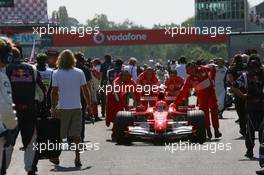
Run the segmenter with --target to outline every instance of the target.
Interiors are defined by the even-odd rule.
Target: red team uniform
[[[204,66],[191,66],[195,69],[195,73],[191,73],[187,71],[189,75],[186,80],[182,89],[180,93],[176,99],[174,103],[178,105],[188,96],[191,89],[191,87],[195,89],[198,101],[198,104],[201,110],[203,110],[205,114],[205,122],[207,130],[208,138],[213,137],[211,136],[210,127],[210,113],[211,111],[211,116],[213,128],[215,129],[215,134],[217,138],[222,136],[218,129],[219,127],[218,111],[217,100],[214,87],[214,81],[213,83],[214,76],[212,75],[215,75],[214,70],[210,65],[210,67]]]
[[[178,76],[174,76],[176,77],[171,77],[165,81],[166,91],[166,96],[172,96],[174,97],[178,95],[181,89],[184,84],[184,80],[180,77]]]
[[[128,104],[127,103],[126,93],[131,93],[135,97],[138,102],[139,100],[139,94],[136,93],[136,84],[132,79],[130,75],[126,75],[129,76],[125,78],[122,76],[123,74],[122,72],[121,75],[116,78],[113,82],[113,84],[112,88],[114,88],[116,84],[117,85],[121,87],[129,86],[133,86],[134,88],[134,92],[128,92],[130,88],[126,88],[126,90],[122,89],[118,92],[114,92],[114,91],[107,93],[107,101],[106,120],[106,125],[109,126],[111,122],[113,123],[115,122],[115,118],[118,111],[124,111]]]

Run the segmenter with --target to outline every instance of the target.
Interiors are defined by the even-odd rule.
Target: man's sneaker
[[[74,164],[75,162],[75,167],[78,168],[79,168],[83,165],[82,164],[80,160],[78,161],[75,160]]]
[[[242,130],[240,130],[239,132],[244,138],[246,136],[246,132]]]
[[[19,150],[21,151],[25,151],[25,147],[20,147]]]
[[[48,160],[55,165],[59,165],[60,161],[59,162],[59,158],[53,158]]]
[[[254,155],[253,152],[254,151],[250,151],[248,150],[244,156],[250,159],[252,159]]]
[[[212,137],[211,129],[209,128],[206,129],[207,135],[207,136],[210,140]]]
[[[27,175],[36,175],[36,172],[34,171],[31,171],[27,172]]]
[[[114,133],[113,132],[111,136],[112,142],[116,142],[116,137]]]
[[[218,138],[222,137],[222,133],[218,130],[220,129],[215,129],[215,138]]]

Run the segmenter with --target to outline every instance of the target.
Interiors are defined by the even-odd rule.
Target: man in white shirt
[[[137,59],[133,57],[132,56],[129,60],[129,64],[123,68],[125,69],[123,70],[127,70],[130,74],[131,75],[133,80],[136,81],[138,80],[137,69],[136,62],[137,64]]]
[[[186,80],[187,76],[186,69],[186,58],[182,56],[178,61],[178,65],[176,67],[177,75],[183,79],[184,80]]]
[[[169,70],[175,70],[177,65],[176,62],[176,60],[174,59],[172,59],[170,65]]]
[[[216,60],[216,68],[215,85],[216,96],[217,98],[218,104],[219,118],[223,118],[222,115],[223,112],[225,108],[225,102],[226,90],[225,83],[227,71],[227,69],[224,64],[224,60],[221,58],[220,58]]]
[[[57,65],[59,70],[54,71],[52,82],[52,102],[51,115],[58,117],[61,121],[61,127],[60,129],[61,139],[70,138],[74,143],[76,147],[75,154],[75,160],[74,162],[76,167],[81,167],[82,165],[80,160],[79,145],[81,139],[82,123],[82,114],[81,97],[80,95],[82,90],[87,106],[87,110],[91,111],[91,96],[87,86],[87,84],[84,73],[83,71],[79,69],[74,67],[76,60],[72,51],[68,50],[64,50],[59,56]],[[59,159],[50,159],[55,164],[59,164]]]

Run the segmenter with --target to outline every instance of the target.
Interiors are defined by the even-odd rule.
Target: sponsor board
[[[87,35],[82,38],[79,38],[78,35],[53,35],[53,45],[56,46],[96,46],[100,46],[105,45],[103,46],[128,45],[137,45],[158,44],[173,44],[196,43],[216,43],[214,44],[221,43],[227,43],[227,35],[218,35],[213,38],[208,35],[197,35],[193,34],[179,35],[181,34],[171,37],[165,34],[165,30],[158,29],[156,30],[132,30],[110,31],[101,31],[99,34]]]

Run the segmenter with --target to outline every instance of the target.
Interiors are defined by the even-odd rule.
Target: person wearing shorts
[[[60,133],[61,139],[67,138],[73,141],[76,146],[75,155],[75,167],[81,167],[82,165],[80,160],[79,145],[81,140],[82,122],[82,110],[81,99],[81,89],[83,94],[87,105],[86,108],[88,111],[92,111],[91,108],[91,97],[84,73],[81,69],[75,68],[76,60],[72,51],[68,50],[64,50],[59,56],[57,63],[58,70],[54,71],[52,81],[51,104],[52,106],[51,111],[51,115],[55,117],[60,119],[61,123],[60,129]],[[55,164],[59,164],[59,158],[54,159],[49,160]]]
[[[61,139],[63,139],[69,137],[73,137],[77,136],[77,137],[81,134],[82,128],[82,127],[80,124],[81,121],[82,123],[82,113],[81,109],[60,109],[58,112],[58,118],[59,118],[61,122],[60,133]]]

